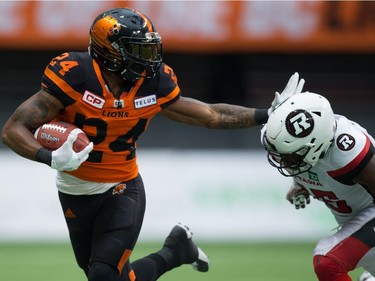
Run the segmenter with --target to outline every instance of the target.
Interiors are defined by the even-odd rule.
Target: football
[[[375,280],[375,276],[374,278],[369,272],[366,271],[362,273],[358,280],[359,281],[373,281]]]
[[[86,134],[79,128],[73,124],[61,121],[52,121],[41,126],[35,131],[34,136],[41,145],[45,148],[51,151],[55,150],[62,146],[62,145],[67,139],[70,134],[74,131],[78,130],[78,135],[76,140],[73,144],[73,149],[75,152],[79,152],[85,148],[90,142]]]

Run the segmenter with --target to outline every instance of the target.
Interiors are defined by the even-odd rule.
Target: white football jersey
[[[298,187],[304,188],[316,199],[323,201],[333,214],[339,225],[341,225],[367,207],[374,206],[374,199],[366,189],[366,187],[359,184],[354,184],[352,180],[366,165],[373,155],[375,142],[373,138],[368,134],[366,130],[356,123],[347,119],[343,116],[335,115],[337,126],[333,142],[323,159],[320,159],[315,166],[308,171],[293,177]]]

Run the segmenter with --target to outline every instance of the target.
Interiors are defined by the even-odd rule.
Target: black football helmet
[[[128,81],[135,81],[141,77],[150,78],[154,77],[162,63],[162,43],[160,35],[156,31],[151,21],[144,15],[132,9],[126,8],[116,8],[107,11],[99,15],[94,21],[90,29],[90,35],[89,54],[103,67],[112,72],[118,73],[122,78]]]

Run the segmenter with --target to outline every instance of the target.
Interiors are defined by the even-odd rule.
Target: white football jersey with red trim
[[[307,189],[314,198],[324,202],[333,214],[337,222],[341,225],[367,207],[374,206],[374,199],[366,189],[366,187],[359,184],[355,184],[353,180],[363,169],[374,154],[374,149],[375,141],[363,127],[343,116],[335,115],[336,122],[337,126],[332,145],[324,157],[309,171],[298,175],[294,177],[295,182],[299,187]]]

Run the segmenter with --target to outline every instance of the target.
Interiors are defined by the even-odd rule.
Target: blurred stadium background
[[[209,102],[226,102],[252,107],[267,108],[272,100],[275,91],[281,91],[292,74],[297,71],[306,81],[304,89],[325,95],[331,102],[335,112],[347,116],[365,126],[371,133],[375,134],[374,112],[375,20],[375,1],[243,1],[239,2],[209,1],[0,1],[0,128],[20,102],[39,90],[41,76],[45,67],[53,57],[70,50],[86,51],[90,24],[98,13],[113,7],[124,6],[136,8],[150,17],[163,39],[164,61],[173,68],[178,78],[183,95]],[[199,240],[210,248],[213,260],[217,262],[211,275],[199,276],[180,271],[162,279],[196,280],[314,280],[310,260],[314,242],[322,236],[329,235],[336,226],[325,207],[314,201],[308,209],[297,212],[283,199],[290,182],[267,164],[259,139],[259,129],[225,131],[201,129],[174,123],[157,116],[138,144],[141,172],[144,178],[148,195],[148,205],[144,227],[140,239],[139,253],[145,253],[156,243],[160,243],[174,223],[182,221],[190,225]],[[1,196],[0,201],[0,280],[31,280],[50,279],[63,280],[82,280],[83,276],[75,267],[72,254],[67,244],[67,234],[54,187],[54,173],[48,167],[20,158],[0,143]],[[20,262],[25,271],[14,270],[15,261]],[[57,278],[49,278],[55,272]]]

